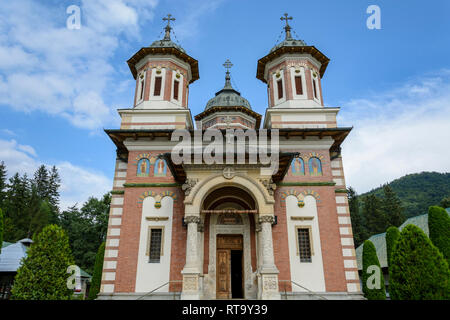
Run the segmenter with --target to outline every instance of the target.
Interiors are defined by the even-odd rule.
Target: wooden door
[[[230,276],[231,272],[231,251],[228,249],[217,249],[217,266],[216,297],[219,299],[227,299],[231,298],[231,281]]]

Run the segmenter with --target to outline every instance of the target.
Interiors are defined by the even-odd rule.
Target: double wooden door
[[[231,251],[234,250],[238,251],[242,251],[243,247],[243,242],[242,235],[218,235],[217,238],[216,276],[216,295],[217,299],[228,299],[232,298],[231,277],[232,268],[231,267]],[[240,270],[236,271],[241,272],[241,276],[243,280],[242,265],[242,260],[240,266]]]

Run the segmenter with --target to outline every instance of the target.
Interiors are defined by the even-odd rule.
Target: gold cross
[[[293,19],[292,17],[288,17],[288,14],[286,13],[285,12],[284,17],[281,17],[280,20],[284,20],[286,21],[286,25],[288,28],[289,24],[288,26],[288,20],[292,20]]]
[[[227,59],[223,65],[227,70],[228,73],[229,71],[229,70],[233,65],[229,59]]]
[[[167,17],[165,17],[161,20],[169,22],[167,24],[167,26],[170,26],[170,21],[175,21],[176,19],[171,16],[173,15],[169,14],[168,13]]]

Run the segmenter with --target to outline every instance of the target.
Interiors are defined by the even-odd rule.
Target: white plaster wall
[[[153,197],[148,197],[144,199],[142,212],[139,248],[135,292],[149,292],[169,281],[171,248],[173,207],[173,199],[170,197],[164,197],[161,201],[161,208],[158,209],[154,207],[155,201]],[[147,245],[150,239],[148,239],[148,230],[150,226],[160,227],[164,227],[164,238],[162,242],[163,248],[163,255],[161,256],[160,263],[149,263],[149,257],[146,253]],[[152,216],[163,217],[168,217],[169,219],[165,221],[149,221],[145,219]],[[167,285],[154,292],[168,292],[169,286]]]
[[[298,207],[298,199],[294,196],[287,196],[286,201],[288,228],[288,236],[291,274],[291,280],[308,289],[315,292],[325,292],[325,284],[320,237],[318,222],[316,199],[309,195],[304,198],[305,206],[302,208]],[[312,231],[312,241],[314,253],[311,258],[312,262],[300,262],[300,258],[297,254],[297,245],[298,239],[296,231],[296,227],[302,227],[305,226],[310,226]],[[313,220],[292,220],[291,216],[313,217]],[[293,284],[292,290],[304,292],[307,291]]]

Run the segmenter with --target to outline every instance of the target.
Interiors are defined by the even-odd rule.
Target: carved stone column
[[[200,274],[198,258],[198,242],[197,244],[198,229],[197,227],[200,222],[200,217],[196,216],[188,216],[184,218],[187,225],[187,234],[186,257],[186,263],[184,269],[182,270],[183,278],[183,287],[182,292],[181,299],[200,299]]]
[[[259,221],[261,226],[260,239],[260,248],[262,255],[262,264],[259,272],[261,277],[260,281],[261,289],[260,287],[261,296],[260,294],[261,299],[279,299],[281,298],[278,287],[278,274],[279,272],[275,265],[273,246],[272,229],[272,225],[274,221],[274,215],[267,215],[265,216],[260,216]]]

